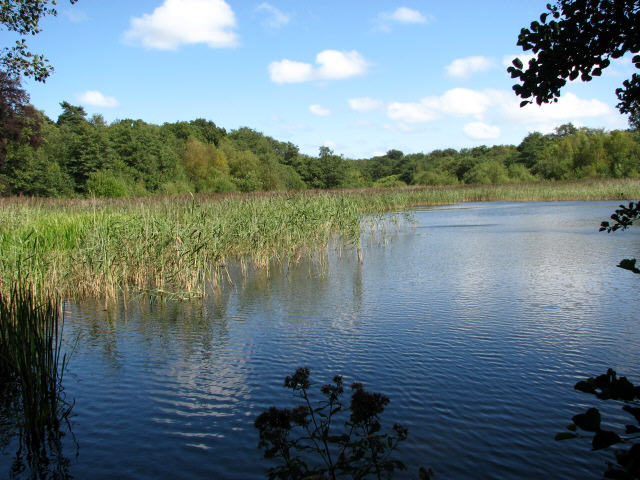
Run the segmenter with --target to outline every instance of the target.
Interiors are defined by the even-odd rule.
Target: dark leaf
[[[587,381],[579,381],[574,387],[574,389],[587,393],[595,394],[596,390],[592,382],[591,382]]]
[[[611,431],[602,430],[597,432],[593,439],[592,444],[593,450],[597,450],[606,448],[622,441],[620,437],[616,433]]]
[[[600,426],[601,418],[598,409],[594,408],[590,408],[585,413],[576,415],[572,418],[573,422],[579,427],[583,430],[588,431],[595,432],[599,430]]]

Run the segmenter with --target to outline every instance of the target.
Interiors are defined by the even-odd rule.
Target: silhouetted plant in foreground
[[[63,426],[69,426],[68,418],[73,406],[65,401],[62,385],[63,374],[66,367],[67,357],[61,354],[62,341],[61,336],[62,325],[58,299],[35,293],[33,286],[22,280],[17,280],[11,287],[9,296],[0,295],[0,425],[3,429],[0,444],[9,445],[14,437],[18,439],[18,449],[10,474],[13,479],[25,474],[32,478],[68,478],[68,461],[62,454]]]
[[[556,434],[556,440],[562,440],[582,437],[578,431],[593,432],[592,445],[593,450],[599,450],[615,445],[624,446],[615,452],[616,463],[608,462],[608,467],[605,473],[605,478],[626,479],[640,479],[640,443],[636,442],[640,439],[640,386],[635,386],[625,377],[618,377],[615,371],[610,368],[606,374],[578,382],[574,388],[580,391],[592,394],[603,400],[613,400],[625,402],[622,409],[634,417],[637,424],[627,424],[624,433],[603,429],[600,412],[597,408],[590,408],[584,413],[576,415],[572,418],[573,422],[567,427],[569,431]]]
[[[286,377],[284,386],[292,390],[295,396],[303,402],[294,408],[283,408],[271,407],[256,419],[255,426],[259,431],[260,438],[259,447],[265,449],[264,458],[273,459],[278,463],[269,470],[269,479],[333,479],[347,477],[356,479],[371,478],[390,478],[395,470],[406,470],[405,464],[392,456],[399,444],[407,438],[408,429],[395,423],[389,432],[384,431],[379,420],[390,399],[382,394],[367,392],[359,382],[351,385],[351,403],[347,406],[343,403],[344,385],[342,377],[338,375],[333,378],[333,383],[324,385],[320,389],[323,398],[316,405],[312,404],[310,389],[312,384],[309,380],[310,372],[309,368],[300,368],[291,376]],[[420,478],[424,480],[431,478],[432,472],[420,468]]]
[[[611,216],[611,218],[614,222],[612,226],[607,220],[601,223],[600,231],[612,232],[618,230],[624,230],[632,225],[634,221],[640,220],[640,202],[630,202],[628,207],[621,205]],[[636,266],[636,258],[632,259],[622,259],[618,267],[640,274],[640,270]]]

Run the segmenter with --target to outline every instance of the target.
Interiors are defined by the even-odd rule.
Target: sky
[[[519,144],[530,131],[548,133],[563,123],[610,130],[627,128],[627,119],[616,111],[615,90],[634,70],[628,57],[614,61],[601,77],[587,83],[578,80],[567,85],[558,104],[519,108],[520,99],[510,90],[514,82],[505,70],[516,55],[526,61],[525,53],[516,45],[518,32],[545,11],[546,0],[383,1],[379,0],[306,1],[296,0],[80,0],[74,5],[58,0],[59,16],[45,18],[39,35],[27,39],[32,51],[46,55],[56,70],[44,84],[27,79],[22,83],[31,96],[31,103],[55,120],[61,111],[60,101],[83,106],[89,115],[100,114],[109,122],[131,118],[157,124],[205,118],[228,130],[246,126],[282,141],[294,142],[303,153],[317,155],[319,146],[327,146],[348,158],[368,158],[395,148],[409,154],[445,148],[470,148],[480,145]],[[3,30],[0,37],[6,46],[14,42],[17,36]]]

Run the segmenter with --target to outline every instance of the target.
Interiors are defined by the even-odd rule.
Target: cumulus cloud
[[[389,118],[397,121],[409,123],[422,123],[435,120],[440,117],[436,112],[421,103],[412,103],[390,102],[387,108],[387,114]]]
[[[264,26],[268,28],[275,29],[281,28],[285,25],[290,22],[290,16],[267,2],[262,2],[256,9],[256,11],[265,13],[267,15],[262,22]]]
[[[360,112],[366,112],[380,109],[383,105],[383,102],[379,100],[367,97],[361,97],[357,98],[348,99],[348,103],[351,109]]]
[[[374,22],[376,25],[376,29],[387,32],[391,30],[391,24],[426,24],[431,20],[431,16],[422,14],[420,11],[408,8],[409,7],[400,7],[392,12],[380,12]]]
[[[327,116],[331,114],[331,110],[318,104],[314,104],[309,106],[309,110],[315,115],[322,116]]]
[[[446,91],[443,95],[434,97],[427,97],[422,100],[422,104],[431,109],[439,111],[445,114],[462,117],[467,116],[475,116],[480,118],[495,101],[495,93],[490,90],[480,91],[463,88],[457,88]]]
[[[367,70],[367,62],[357,51],[353,50],[348,52],[332,50],[326,50],[316,55],[316,61],[320,66],[317,70],[318,77],[322,79],[339,79],[348,78],[353,76],[362,75]]]
[[[463,130],[467,136],[473,139],[485,140],[486,139],[496,139],[500,137],[501,131],[499,127],[495,126],[488,125],[484,123],[480,122],[473,122],[466,124],[463,128]]]
[[[175,50],[181,45],[202,43],[214,48],[234,47],[238,42],[237,36],[234,31],[236,21],[234,13],[229,5],[223,0],[165,0],[163,4],[155,9],[151,14],[144,14],[140,17],[132,18],[130,22],[130,28],[125,32],[124,37],[126,41],[135,44],[140,44],[148,48],[164,50]]]
[[[77,96],[78,99],[82,104],[92,106],[107,108],[112,108],[116,107],[120,104],[114,97],[106,96],[98,91],[89,90]]]
[[[299,83],[309,81],[313,79],[314,73],[312,65],[305,63],[292,61],[286,59],[276,62],[271,62],[268,68],[270,77],[273,82],[278,84],[287,83]]]
[[[612,107],[596,99],[587,100],[581,99],[574,94],[570,93],[566,93],[555,103],[544,104],[540,106],[534,104],[525,106],[523,109],[519,107],[520,99],[514,99],[512,94],[499,103],[505,117],[509,120],[524,124],[541,123],[546,123],[552,121],[566,122],[578,118],[601,117],[613,117],[617,115]]]
[[[472,56],[454,60],[452,63],[445,67],[448,77],[464,79],[468,78],[475,73],[489,70],[495,67],[495,61],[490,58],[482,56]]]
[[[426,23],[427,19],[420,11],[412,9],[405,7],[399,7],[393,12],[389,14],[380,14],[385,18],[398,22],[403,23]]]
[[[350,51],[324,50],[316,55],[316,67],[308,63],[297,62],[286,59],[279,61],[270,62],[268,69],[271,80],[276,83],[297,83],[315,80],[325,80],[344,79],[364,74],[368,67],[368,63],[361,54],[354,50]]]
[[[387,105],[387,116],[398,123],[392,126],[397,131],[408,131],[407,126],[434,121],[438,119],[455,117],[466,118],[475,118],[474,122],[468,123],[463,129],[470,138],[485,139],[499,138],[500,128],[492,125],[521,125],[536,130],[540,130],[551,125],[555,126],[569,122],[578,123],[582,120],[590,118],[604,119],[609,125],[621,125],[625,123],[612,107],[596,99],[582,99],[571,93],[567,93],[561,97],[557,103],[538,105],[534,104],[519,108],[520,99],[511,92],[504,90],[476,90],[461,88],[457,88],[446,91],[442,95],[426,97],[417,102],[392,102]],[[489,126],[487,119],[493,124]]]

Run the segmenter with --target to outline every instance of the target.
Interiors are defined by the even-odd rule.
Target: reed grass
[[[0,291],[5,291],[18,272],[24,272],[35,284],[69,298],[100,297],[110,299],[136,292],[169,292],[185,296],[199,294],[207,282],[215,282],[226,276],[226,263],[233,259],[264,269],[273,262],[298,261],[302,256],[321,252],[336,237],[346,244],[359,247],[363,221],[376,225],[382,213],[420,205],[439,205],[466,202],[489,201],[623,200],[640,198],[640,180],[625,179],[487,186],[419,187],[253,194],[158,196],[115,200],[12,198],[0,199]]]
[[[33,286],[22,279],[18,279],[10,285],[8,295],[0,293],[0,395],[4,412],[9,412],[9,424],[13,423],[13,433],[19,437],[19,452],[26,451],[27,462],[34,479],[49,466],[48,454],[59,456],[61,451],[61,423],[68,419],[72,406],[64,401],[62,382],[68,356],[61,354],[61,338],[62,322],[57,297],[37,293]]]

